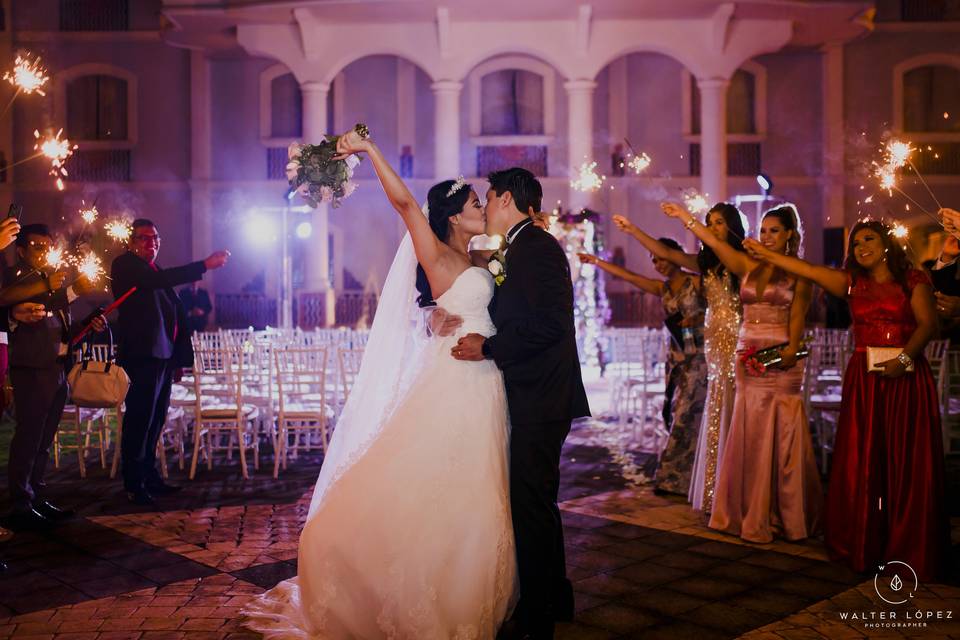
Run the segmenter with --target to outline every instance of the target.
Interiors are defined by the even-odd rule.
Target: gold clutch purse
[[[883,371],[879,364],[896,358],[904,350],[899,347],[867,347],[866,350],[868,372],[877,371]],[[907,372],[914,372],[914,365],[912,361],[906,369]]]

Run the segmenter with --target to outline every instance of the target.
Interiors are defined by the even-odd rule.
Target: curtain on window
[[[483,135],[538,135],[544,133],[544,112],[543,77],[536,73],[520,70],[505,69],[486,74],[481,81],[481,131]]]
[[[302,96],[299,84],[291,72],[274,78],[271,83],[271,136],[277,138],[296,138],[302,136]]]
[[[943,65],[932,65],[914,69],[904,74],[904,92],[903,96],[904,130],[914,132],[960,132],[960,69]]]
[[[67,84],[67,130],[70,138],[77,140],[126,140],[128,135],[128,117],[127,82],[120,78],[103,75],[90,75],[77,78]]]

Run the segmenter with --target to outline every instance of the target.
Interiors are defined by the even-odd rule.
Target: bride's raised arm
[[[432,230],[418,203],[402,180],[393,169],[374,142],[369,138],[363,138],[354,129],[339,137],[337,145],[338,158],[342,158],[351,154],[366,153],[372,163],[381,185],[391,204],[400,215],[410,233],[418,261],[427,271],[438,262],[441,256],[442,244],[437,236]]]

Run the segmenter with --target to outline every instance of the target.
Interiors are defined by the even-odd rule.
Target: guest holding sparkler
[[[712,509],[716,477],[729,426],[734,398],[735,353],[741,318],[738,277],[725,267],[712,247],[704,242],[698,254],[691,254],[664,245],[631,223],[625,217],[617,215],[612,218],[617,227],[635,238],[656,257],[664,259],[685,270],[701,274],[701,287],[707,302],[704,336],[705,355],[708,371],[706,402],[699,434],[688,497],[694,509],[709,513]],[[729,203],[717,203],[706,214],[706,225],[715,238],[735,251],[742,252],[742,240],[745,235],[743,219],[739,210]]]
[[[736,398],[718,475],[710,527],[736,535],[750,542],[768,543],[777,535],[796,541],[819,533],[822,491],[801,392],[803,366],[798,360],[811,294],[810,282],[735,250],[717,238],[678,204],[662,203],[664,213],[679,220],[713,250],[730,271],[739,277],[744,320],[738,346],[743,355],[736,367]],[[797,257],[803,245],[799,217],[794,207],[787,205],[768,210],[762,220],[759,238],[768,252]],[[780,345],[778,365],[764,369],[754,365],[749,356],[751,352]]]
[[[72,325],[69,306],[80,296],[92,292],[94,287],[86,277],[82,276],[65,288],[65,272],[55,272],[48,276],[49,267],[47,255],[54,243],[46,224],[25,225],[17,240],[18,263],[5,274],[5,282],[17,281],[17,285],[3,291],[8,298],[12,289],[41,285],[46,292],[29,299],[29,310],[22,305],[15,309],[9,322],[9,347],[10,377],[16,409],[16,428],[10,447],[8,474],[13,511],[6,521],[14,530],[43,528],[71,516],[73,512],[57,507],[42,498],[43,476],[68,393],[66,374],[70,364],[69,338],[81,327]],[[95,330],[102,331],[107,326],[103,316],[94,319]]]
[[[219,268],[226,264],[230,252],[218,250],[204,260],[165,270],[156,264],[160,243],[160,236],[156,225],[148,219],[134,220],[127,252],[113,260],[111,269],[112,291],[118,298],[135,286],[137,290],[119,308],[119,359],[131,380],[123,421],[121,441],[121,467],[128,500],[137,505],[153,505],[153,495],[164,495],[179,491],[181,487],[165,484],[156,467],[157,442],[166,419],[175,369],[191,366],[193,359],[188,316],[173,287],[200,279],[207,270]]]
[[[825,535],[829,553],[858,571],[866,571],[890,560],[907,561],[921,581],[929,581],[948,568],[949,532],[944,500],[944,456],[936,386],[929,365],[923,356],[924,348],[936,332],[936,311],[929,276],[912,266],[902,245],[893,237],[891,228],[879,220],[861,220],[852,228],[843,271],[815,265],[749,241],[744,244],[753,257],[812,281],[837,296],[847,297],[854,320],[855,351],[844,374],[841,409],[828,492]]]
[[[655,270],[666,280],[645,277],[589,254],[580,253],[579,258],[582,263],[594,265],[615,277],[622,279],[653,295],[660,297],[667,317],[665,323],[672,337],[666,367],[666,385],[663,413],[664,426],[671,434],[660,459],[655,478],[655,491],[686,496],[690,491],[691,477],[706,396],[707,366],[704,356],[703,330],[705,306],[699,278],[661,257],[653,256]],[[682,251],[680,245],[671,238],[660,238],[657,242],[674,251]]]

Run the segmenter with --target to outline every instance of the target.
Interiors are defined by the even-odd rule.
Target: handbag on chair
[[[119,406],[125,400],[130,384],[130,379],[124,369],[116,363],[113,351],[113,339],[112,332],[108,327],[109,343],[110,347],[105,361],[94,360],[91,351],[91,340],[85,340],[81,361],[73,366],[67,377],[73,403],[79,406],[93,408],[110,408]]]

